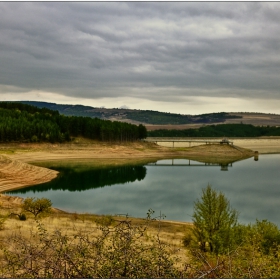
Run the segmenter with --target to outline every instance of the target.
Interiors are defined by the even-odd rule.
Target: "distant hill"
[[[151,131],[148,132],[148,137],[261,137],[266,136],[264,137],[275,136],[280,136],[280,127],[272,126],[255,126],[251,124],[220,124],[216,125],[210,125],[204,126],[194,129],[194,128],[178,130],[168,130],[164,129]]]
[[[151,125],[174,125],[197,124],[204,124],[223,123],[227,121],[227,120],[238,119],[242,118],[233,114],[223,112],[197,115],[188,115],[168,113],[161,112],[157,111],[145,110],[121,109],[113,109],[99,108],[87,106],[79,105],[70,105],[51,103],[46,102],[28,101],[19,101],[22,103],[39,107],[40,108],[46,108],[57,111],[61,114],[68,116],[79,116],[97,118],[114,121],[119,121],[137,124]]]
[[[234,114],[235,118],[226,118],[223,124],[245,124],[257,126],[274,126],[279,127],[280,125],[280,115],[276,114],[258,113],[228,113],[230,114]],[[155,125],[157,124],[150,125],[146,125],[146,127],[148,131],[160,130],[177,130],[196,129],[205,126],[216,124],[221,124],[221,122],[208,123],[204,123],[203,122],[199,123],[188,124],[176,125]]]
[[[133,141],[146,138],[147,134],[146,128],[141,124],[137,125],[129,123],[106,120],[102,120],[98,118],[94,118],[78,116],[67,116],[60,114],[57,110],[53,110],[44,106],[39,108],[30,104],[26,104],[19,102],[0,102],[0,142],[52,142],[50,143],[70,141],[72,137],[80,136],[91,139],[102,141],[109,141],[122,142]]]
[[[257,126],[280,126],[280,115],[275,114],[255,113],[242,112],[238,113],[225,113],[225,112],[205,114],[195,115],[166,113],[157,111],[146,110],[124,109],[126,108],[118,109],[119,108],[112,109],[100,108],[81,105],[71,105],[32,101],[21,101],[19,102],[42,108],[46,108],[57,111],[61,114],[68,116],[80,116],[96,118],[107,120],[125,122],[135,124],[141,124],[145,125],[148,131],[161,129],[174,130],[180,130],[192,128],[198,128],[205,125],[220,124],[224,123],[225,124],[251,124]]]

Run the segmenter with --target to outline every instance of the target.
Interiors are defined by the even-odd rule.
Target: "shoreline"
[[[120,165],[133,163],[144,164],[162,159],[175,158],[185,158],[202,162],[221,163],[227,163],[237,161],[254,156],[256,151],[261,150],[258,154],[273,153],[280,153],[280,137],[276,138],[263,139],[234,139],[234,146],[217,144],[205,145],[198,145],[190,147],[179,146],[175,148],[144,141],[125,143],[115,143],[101,142],[80,138],[75,139],[73,142],[60,144],[40,143],[14,143],[0,144],[0,193],[50,181],[58,175],[57,171],[42,167],[45,162],[55,161],[82,162],[97,165]]]
[[[100,165],[122,165],[132,163],[146,164],[148,162],[170,158],[186,158],[204,162],[211,162],[224,163],[237,161],[248,158],[253,157],[257,149],[249,150],[248,147],[256,147],[256,143],[256,139],[241,139],[245,145],[237,150],[230,146],[217,144],[195,146],[189,148],[183,147],[173,148],[157,145],[153,143],[138,142],[117,144],[89,141],[82,139],[78,139],[76,143],[60,144],[48,144],[50,143],[34,144],[30,143],[26,144],[0,144],[0,204],[12,207],[22,202],[23,198],[6,195],[2,193],[6,191],[46,182],[52,180],[58,175],[57,171],[42,167],[45,162],[57,162],[66,161],[74,164],[78,162]],[[272,152],[274,154],[280,153],[280,137]],[[257,142],[262,144],[256,148],[265,148],[264,142]],[[267,143],[266,148],[271,149],[271,143]],[[165,222],[182,223],[178,221],[167,221]],[[236,138],[233,143],[236,144]],[[263,155],[268,153],[259,153]]]
[[[56,178],[59,172],[54,170],[50,170],[50,169],[33,165],[16,160],[13,160],[6,156],[0,155],[0,193],[11,190],[22,188],[26,186],[44,183]]]

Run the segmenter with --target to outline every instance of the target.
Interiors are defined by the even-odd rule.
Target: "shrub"
[[[36,219],[38,215],[42,213],[49,213],[51,209],[52,204],[50,200],[45,198],[36,198],[38,199],[32,198],[26,198],[23,203],[22,208],[23,210],[32,213]]]
[[[109,226],[113,224],[114,220],[112,216],[110,215],[102,215],[101,217],[97,217],[95,220],[96,223],[102,226]]]
[[[192,240],[193,240],[191,235],[190,234],[186,234],[183,238],[183,244],[185,247],[189,247],[190,243],[191,245]]]
[[[21,213],[18,215],[19,219],[19,220],[24,221],[27,219],[25,214],[23,213]]]

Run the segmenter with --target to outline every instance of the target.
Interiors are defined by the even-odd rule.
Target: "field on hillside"
[[[247,124],[251,124],[257,126],[280,126],[280,115],[272,114],[250,113],[229,113],[236,116],[240,116],[240,118],[237,118],[227,119],[222,123],[231,124],[241,124],[239,123]],[[176,130],[182,130],[186,129],[197,128],[207,125],[214,125],[223,124],[221,123],[197,123],[196,124],[192,124],[170,125],[169,124],[163,125],[157,125],[145,124],[146,127],[148,131],[159,130],[159,129]]]

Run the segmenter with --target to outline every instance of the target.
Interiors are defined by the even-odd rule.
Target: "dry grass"
[[[98,236],[102,233],[98,228],[103,221],[110,220],[110,228],[126,218],[118,216],[101,216],[90,214],[67,213],[54,209],[50,215],[41,218],[40,221],[45,229],[50,233],[60,230],[64,234],[71,238],[72,237],[79,232],[93,236]],[[192,227],[191,223],[164,221],[153,221],[149,224],[149,228],[146,232],[143,240],[144,244],[151,244],[152,240],[159,234],[161,241],[165,244],[169,245],[173,254],[180,258],[182,263],[188,261],[188,256],[187,249],[183,247],[182,241],[185,234]],[[6,219],[3,229],[0,232],[0,244],[6,241],[8,236],[12,234],[18,234],[24,237],[29,238],[38,231],[37,228],[37,224],[32,215],[27,213],[27,221],[20,221],[18,217],[14,215]],[[20,201],[14,197],[11,197],[9,206],[6,204],[4,208],[3,205],[0,209],[0,214],[8,216],[11,213],[21,213]],[[144,226],[146,219],[132,218],[128,219],[132,221],[132,225]],[[1,195],[1,201],[7,200],[9,196]]]

